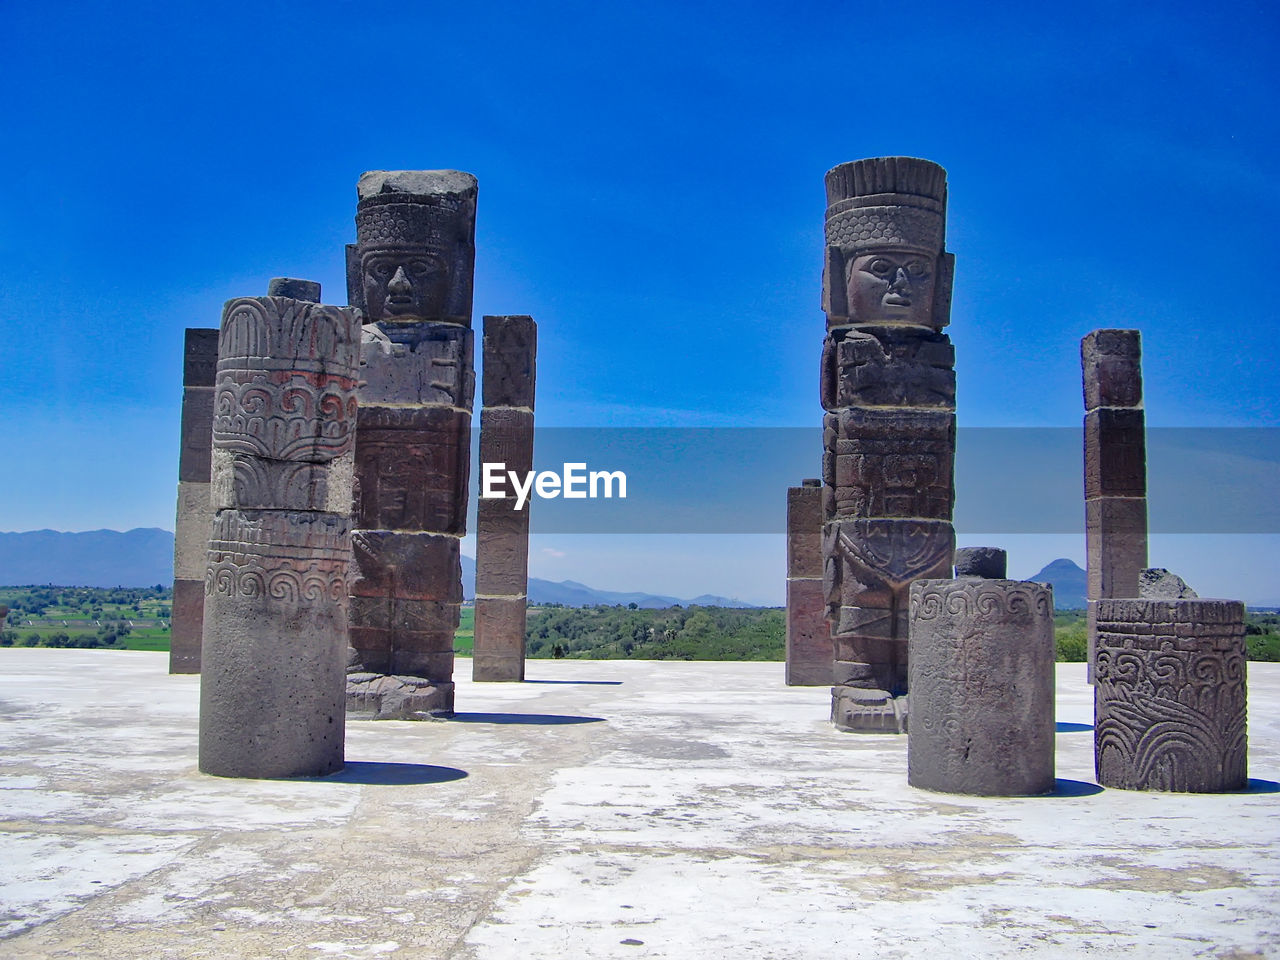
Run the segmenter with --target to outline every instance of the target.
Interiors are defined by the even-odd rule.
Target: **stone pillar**
[[[206,572],[200,719],[199,768],[207,774],[267,778],[326,775],[343,767],[348,578],[359,337],[358,311],[280,296],[233,299],[226,304],[221,328],[214,414],[211,499],[215,510]],[[284,288],[318,301],[319,284],[289,287],[273,281],[272,290]]]
[[[1140,576],[1147,564],[1147,531],[1145,423],[1142,395],[1140,332],[1136,330],[1103,329],[1092,332],[1082,339],[1081,348],[1085,411],[1084,432],[1089,678],[1092,683],[1097,629],[1097,602],[1103,598],[1137,598]]]
[[[528,555],[529,503],[517,512],[514,495],[499,499],[481,499],[478,503],[473,681],[522,681],[524,677]],[[480,432],[480,463],[505,463],[504,471],[514,471],[523,476],[533,469],[533,437],[537,324],[528,316],[485,316],[483,340],[483,403]]]
[[[410,719],[454,711],[454,639],[462,596],[459,538],[465,533],[474,375],[471,321],[476,179],[468,173],[445,171],[370,171],[358,182],[357,243],[348,247],[348,292],[351,305],[363,309],[366,317],[361,354],[360,421],[356,442],[356,483],[348,709],[353,715]]]
[[[1103,598],[1098,601],[1095,661],[1095,758],[1097,781],[1103,786],[1123,789],[1214,793],[1247,787],[1246,688],[1246,657],[1243,604],[1237,601],[1209,599],[1160,600]]]
[[[201,641],[207,544],[213,515],[210,503],[211,445],[214,385],[218,353],[218,329],[187,328],[185,332],[181,436],[175,534],[174,575],[169,670],[171,674],[199,673],[201,668]]]
[[[954,349],[941,330],[949,321],[954,257],[944,250],[946,174],[940,166],[921,159],[892,157],[846,163],[828,171],[823,306],[828,319],[821,368],[821,398],[824,409],[824,586],[834,648],[832,721],[843,730],[904,732],[906,711],[908,587],[913,580],[950,576],[954,543],[952,524],[955,417]]]
[[[1037,795],[1054,790],[1055,711],[1053,602],[1051,586],[1032,582],[964,577],[951,580],[918,580],[910,587],[910,644],[909,665],[911,716],[908,744],[908,779],[911,786],[951,793],[996,796]]]
[[[829,625],[827,621],[822,578],[822,498],[821,479],[805,479],[800,487],[789,488],[787,492],[786,681],[788,685],[831,686],[833,652]]]

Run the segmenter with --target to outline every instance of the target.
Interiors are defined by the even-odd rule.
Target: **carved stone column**
[[[831,686],[833,653],[829,625],[827,621],[822,576],[822,491],[820,479],[805,479],[800,487],[789,488],[787,492],[786,681],[788,685]]]
[[[474,374],[471,320],[477,180],[468,173],[445,171],[370,171],[358,183],[357,243],[348,247],[348,292],[351,305],[365,310],[360,391],[360,422],[356,443],[356,493],[350,641],[352,647],[347,706],[354,715],[409,719],[454,711],[454,639],[462,597],[459,539],[465,532]]]
[[[1092,682],[1097,629],[1097,602],[1103,598],[1131,598],[1139,596],[1139,579],[1147,563],[1147,529],[1145,419],[1142,399],[1141,340],[1138,330],[1103,329],[1094,331],[1082,339],[1081,348],[1085,411],[1084,431],[1089,677]]]
[[[478,681],[520,681],[524,680],[528,557],[529,503],[515,511],[515,497],[510,495],[502,499],[482,499],[478,502],[473,680]],[[479,442],[481,463],[499,463],[523,477],[532,470],[537,326],[528,316],[485,316],[483,340],[483,404]]]
[[[1035,795],[1050,792],[1054,786],[1055,713],[1053,604],[1051,587],[1038,583],[962,576],[953,580],[921,580],[910,587],[910,661],[911,716],[908,743],[908,782],[913,786],[944,792],[993,796]]]
[[[212,514],[210,503],[210,466],[215,372],[218,355],[218,329],[189,328],[185,332],[183,390],[176,523],[169,673],[200,673],[206,554]]]
[[[955,405],[954,349],[941,330],[949,321],[954,257],[944,250],[946,174],[940,166],[922,159],[891,157],[845,163],[827,172],[826,253],[822,294],[828,329],[822,353],[821,397],[824,410],[824,584],[835,655],[832,720],[839,728],[854,731],[905,732],[907,680],[907,594],[912,580],[950,576],[954,543],[952,524]]]
[[[1246,691],[1246,658],[1243,604],[1237,601],[1208,599],[1102,599],[1098,600],[1095,663],[1095,757],[1097,780],[1103,787],[1182,792],[1215,792],[1242,789],[1247,785]]]
[[[199,769],[208,774],[243,777],[321,776],[343,767],[348,578],[359,337],[358,311],[319,304],[319,284],[273,281],[272,292],[286,290],[309,300],[280,296],[235,299],[226,304],[221,328],[214,414],[211,499],[215,510],[206,574],[200,719]]]

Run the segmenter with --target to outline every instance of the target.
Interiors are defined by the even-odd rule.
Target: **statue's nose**
[[[911,284],[906,270],[902,267],[898,267],[893,280],[890,286],[890,290],[895,293],[905,294],[909,294],[911,290]]]
[[[389,282],[387,288],[389,293],[409,293],[412,289],[412,285],[404,270],[403,266],[398,266],[394,275]]]

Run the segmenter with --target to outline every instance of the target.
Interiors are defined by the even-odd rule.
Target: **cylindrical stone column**
[[[218,329],[189,328],[185,331],[183,389],[179,475],[175,529],[173,600],[170,621],[171,631],[169,673],[174,674],[200,673],[201,665],[201,642],[207,543],[213,514],[210,499],[211,458],[214,383],[218,352]]]
[[[875,732],[905,731],[908,686],[907,619],[908,587],[913,580],[949,576],[955,540],[951,520],[954,497],[955,401],[954,348],[942,330],[949,323],[954,257],[945,250],[946,172],[934,162],[908,157],[882,157],[843,164],[826,173],[825,264],[823,274],[823,306],[828,318],[822,353],[820,395],[824,410],[824,585],[834,651],[832,721],[841,730]]]
[[[474,373],[471,322],[477,182],[472,175],[454,170],[366,172],[359,178],[355,244],[348,247],[348,302],[364,311],[356,459],[348,708],[355,715],[384,719],[417,719],[454,712],[454,641],[462,598],[460,544],[466,525]]]
[[[477,513],[476,582],[473,676],[474,681],[523,681],[525,668],[529,510],[528,500],[516,511],[516,497],[481,498]],[[533,468],[534,417],[537,327],[529,316],[487,316],[483,318],[483,403],[479,441],[481,465],[500,464],[504,479],[510,471],[525,477]]]
[[[1086,514],[1088,674],[1092,683],[1098,602],[1101,598],[1130,598],[1139,596],[1140,576],[1147,563],[1147,527],[1145,421],[1142,392],[1140,331],[1123,329],[1097,329],[1081,340],[1082,375],[1085,411],[1084,424],[1084,470]]]
[[[830,686],[833,682],[833,651],[829,624],[826,618],[822,552],[822,496],[821,479],[805,479],[801,485],[787,490],[787,551],[785,667],[785,680],[788,685]]]
[[[908,780],[911,786],[951,793],[995,796],[1037,795],[1053,791],[1055,779],[1054,750],[1055,729],[1053,600],[1051,587],[1040,583],[967,577],[953,580],[919,580],[910,587],[909,677],[911,708],[908,747]]]
[[[1095,665],[1095,762],[1098,781],[1103,787],[1178,792],[1216,792],[1242,789],[1247,785],[1246,688],[1246,657],[1243,603],[1217,599],[1102,599],[1098,601]]]
[[[207,774],[243,777],[321,776],[343,767],[348,585],[359,331],[358,310],[270,296],[231,300],[226,305],[221,329],[213,433],[212,503],[216,509],[205,580],[204,651],[201,690],[199,766]]]

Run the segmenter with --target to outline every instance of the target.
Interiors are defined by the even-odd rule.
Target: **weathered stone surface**
[[[1054,642],[1052,588],[1040,583],[966,577],[950,580],[920,580],[911,584],[909,678],[911,714],[908,748],[908,782],[913,786],[944,792],[994,796],[1034,795],[1050,792],[1054,786]]]
[[[169,672],[173,674],[199,674],[201,665],[201,639],[203,627],[204,595],[205,584],[203,579],[179,579],[174,581],[171,617],[170,660]]]
[[[352,537],[353,559],[350,582],[352,597],[390,598],[457,603],[462,601],[460,545],[457,537],[425,533],[409,533],[381,530],[356,530]]]
[[[1141,352],[1140,332],[1136,330],[1102,329],[1091,332],[1082,339],[1081,350],[1085,410],[1090,411],[1103,407],[1142,407]]]
[[[977,577],[985,579],[1002,580],[1006,579],[1007,563],[1007,554],[1004,549],[995,547],[968,547],[956,549],[954,556],[955,577]]]
[[[514,505],[515,496],[506,473],[513,471],[521,475],[527,474],[533,467],[534,416],[532,410],[512,407],[485,407],[481,413],[480,452],[480,463],[505,463],[504,486],[510,505]],[[480,502],[495,505],[505,501],[491,499]]]
[[[826,619],[825,599],[821,580],[810,578],[791,578],[786,583],[786,601],[787,607],[785,680],[788,685],[830,686],[833,682],[833,650],[829,625]]]
[[[321,284],[311,281],[292,278],[274,278],[269,281],[268,290],[268,296],[289,298],[301,301],[319,303],[321,299]]]
[[[1137,597],[1140,574],[1147,564],[1147,523],[1145,498],[1097,498],[1086,501],[1086,535],[1087,581],[1090,598],[1099,599],[1106,597]]]
[[[531,316],[484,316],[483,352],[484,366],[483,403],[485,407],[501,407],[534,408],[536,375],[537,327]]]
[[[1142,409],[1122,408],[1102,408],[1086,413],[1084,422],[1085,440],[1085,484],[1086,498],[1113,497],[1146,497],[1145,415]]]
[[[477,596],[525,596],[527,591],[528,541],[527,532],[504,533],[486,531],[483,516],[478,521],[476,587]]]
[[[200,649],[203,618],[203,587],[206,546],[212,520],[210,493],[212,430],[214,391],[218,354],[218,329],[189,328],[185,332],[181,434],[178,473],[179,477],[175,529],[175,558],[174,607],[171,619],[170,673],[198,673],[200,668]],[[179,603],[180,592],[184,599]]]
[[[380,404],[401,405],[443,405],[471,411],[475,382],[473,366],[474,334],[468,327],[434,322],[402,322],[386,325],[385,329],[376,325],[366,325],[363,333],[360,399],[362,411]]]
[[[216,512],[208,545],[203,631],[199,769],[208,774],[242,777],[321,776],[343,767],[348,575],[351,552],[349,513],[315,511],[305,489],[262,485],[256,488],[261,509],[223,508]],[[213,444],[221,455],[235,454],[251,476],[255,464],[328,465],[352,454],[360,319],[354,310],[271,296],[228,301],[221,328]],[[273,488],[283,502],[266,503]]]
[[[348,718],[356,720],[425,720],[448,717],[453,715],[454,687],[452,682],[439,684],[414,676],[400,676],[377,673],[352,673],[347,675],[347,698],[346,709]]]
[[[1095,759],[1098,783],[1110,788],[1187,792],[1214,792],[1242,789],[1247,785],[1246,670],[1243,604],[1237,601],[1201,599],[1167,600],[1106,598],[1098,600],[1095,666]]]
[[[787,579],[804,578],[821,579],[823,568],[821,533],[823,519],[822,506],[822,490],[817,481],[805,481],[802,486],[789,488],[787,492]]]
[[[351,449],[325,463],[269,459],[218,448],[212,454],[212,482],[209,496],[213,509],[266,509],[285,504],[291,509],[319,511],[346,514],[350,512],[354,475],[355,450]]]
[[[410,405],[401,407],[362,406],[356,452],[355,516],[358,529],[373,531],[400,531],[411,535],[421,532],[456,535],[465,533],[467,488],[470,464],[470,414],[465,410],[443,405],[428,406]]]
[[[211,441],[214,410],[215,392],[211,383],[209,386],[188,386],[184,388],[181,413],[181,443],[179,459],[179,482],[209,483],[211,469]]]
[[[898,407],[866,409],[845,407],[824,417],[825,435],[824,480],[830,492],[830,519],[900,517],[950,519],[953,506],[954,416],[950,413]]]
[[[526,616],[526,601],[524,597],[491,597],[477,596],[475,606],[475,652],[473,656],[473,681],[522,681],[524,677]]]
[[[1181,577],[1163,568],[1147,568],[1140,573],[1138,597],[1148,599],[1195,599],[1199,596]]]

